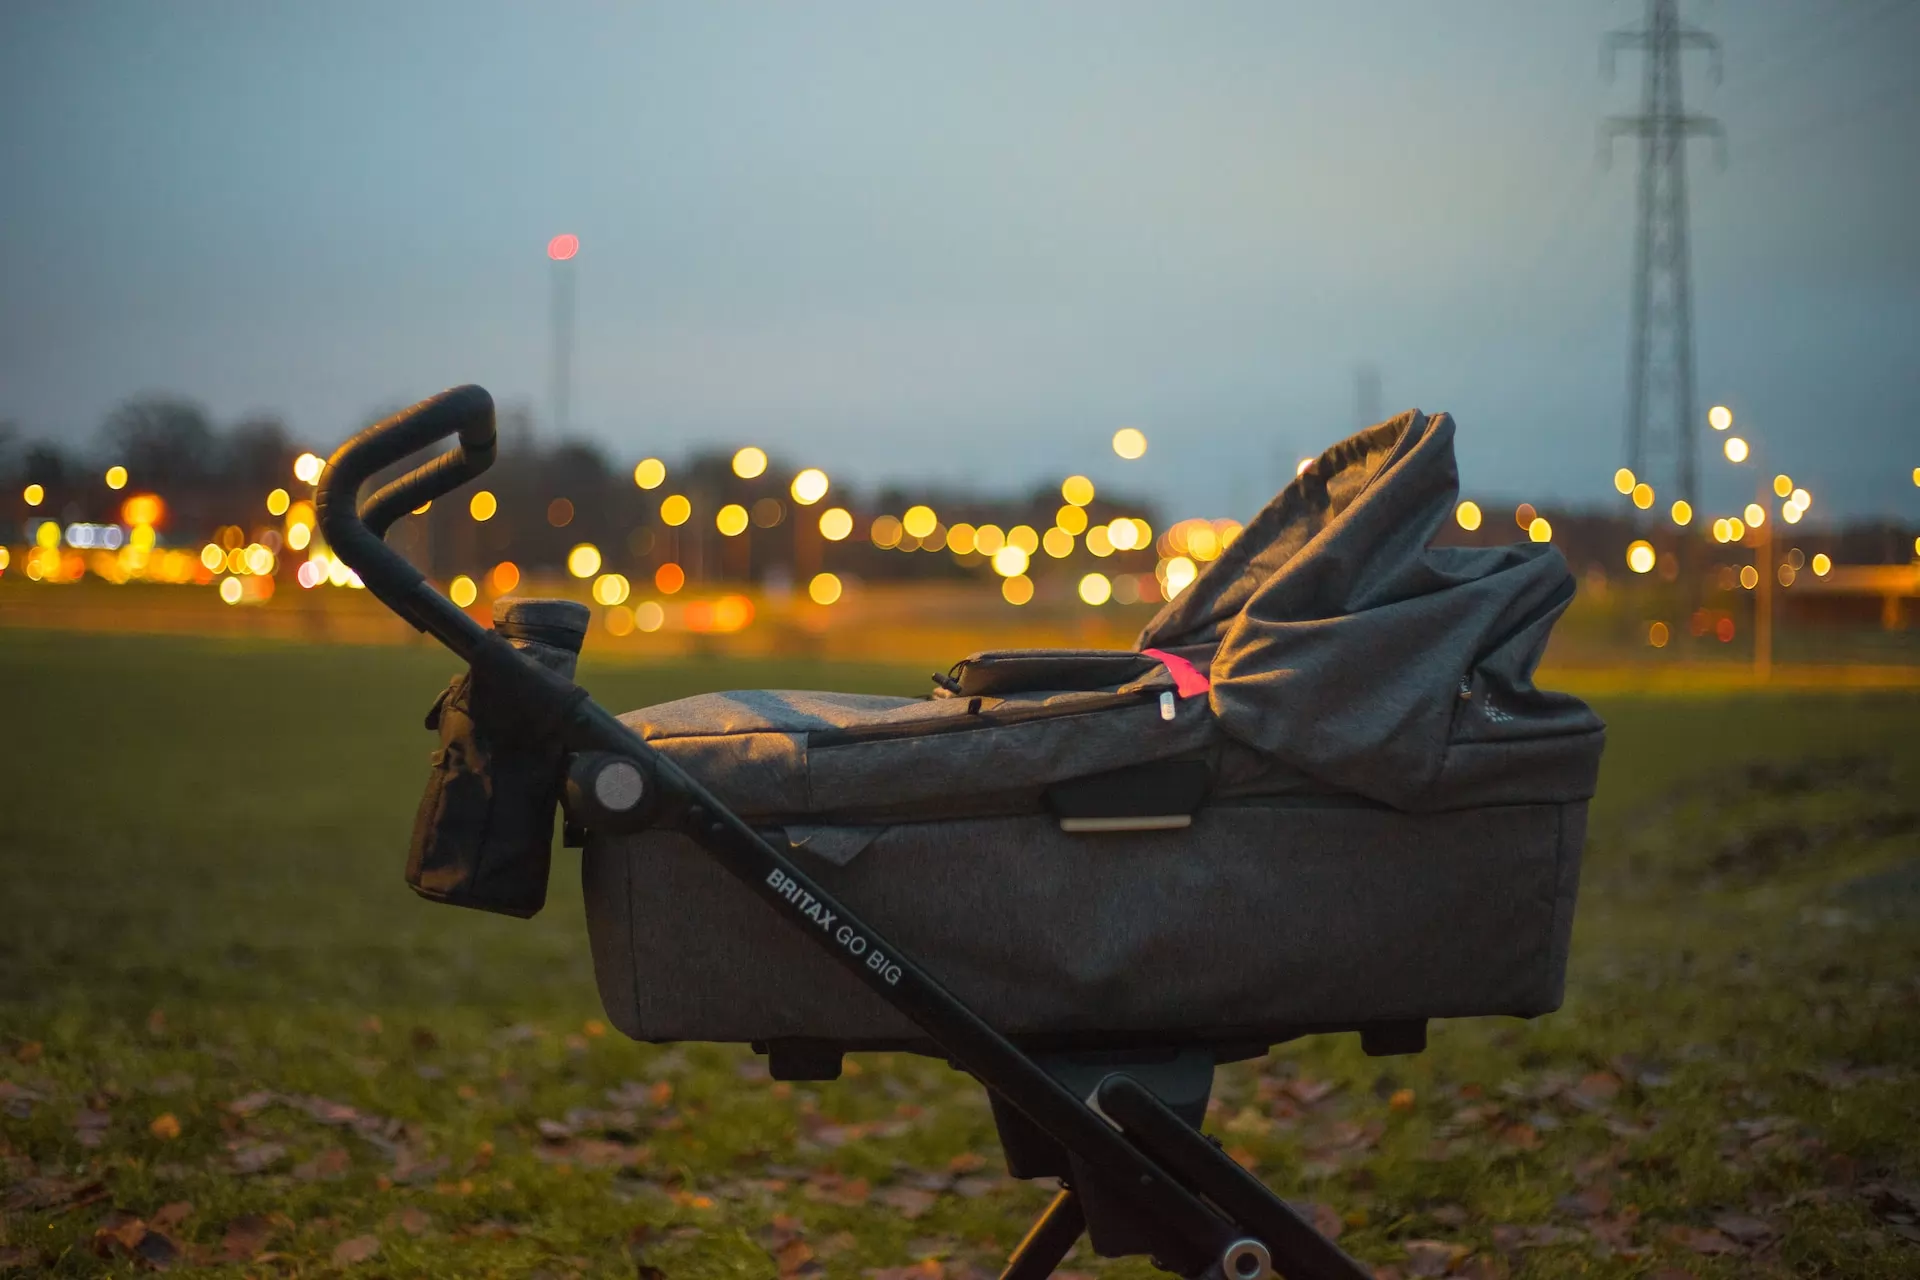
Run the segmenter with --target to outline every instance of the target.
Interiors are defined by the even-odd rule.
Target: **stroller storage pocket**
[[[556,732],[541,733],[531,717],[470,670],[445,689],[428,714],[426,726],[439,731],[440,744],[416,817],[405,877],[416,893],[431,900],[527,918],[538,912],[546,900],[554,820],[564,780],[565,749]],[[587,607],[566,600],[514,600],[495,603],[495,629],[542,664],[571,678],[590,615]]]

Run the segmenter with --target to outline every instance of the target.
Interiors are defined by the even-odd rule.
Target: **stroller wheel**
[[[1221,1270],[1226,1280],[1267,1280],[1274,1275],[1271,1254],[1266,1245],[1256,1239],[1244,1238],[1231,1242],[1223,1251],[1221,1257]]]

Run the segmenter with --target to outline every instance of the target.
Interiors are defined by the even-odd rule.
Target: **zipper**
[[[809,749],[908,739],[1013,726],[1038,721],[1104,713],[1122,707],[1146,704],[1157,700],[1160,690],[1143,689],[1124,693],[1103,694],[1095,698],[1077,699],[1067,707],[1049,707],[1042,704],[990,711],[979,711],[902,724],[882,724],[810,731],[805,735]]]

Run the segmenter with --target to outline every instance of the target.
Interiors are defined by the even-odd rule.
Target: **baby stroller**
[[[1357,1031],[1368,1054],[1418,1053],[1429,1018],[1550,1013],[1561,1001],[1587,803],[1595,784],[1604,726],[1581,701],[1535,689],[1530,676],[1574,583],[1553,547],[1429,548],[1457,491],[1450,418],[1409,413],[1336,444],[1284,490],[1147,626],[1135,651],[1004,651],[964,659],[923,699],[770,691],[706,694],[615,718],[571,681],[588,611],[565,601],[501,601],[489,631],[443,597],[381,539],[396,518],[483,472],[495,456],[492,400],[473,386],[447,391],[355,436],[330,458],[316,499],[322,533],[376,597],[469,663],[429,716],[443,741],[415,828],[408,880],[435,900],[528,916],[544,903],[554,811],[563,806],[568,844],[579,846],[599,994],[613,1023],[635,1039],[750,1042],[777,1079],[834,1079],[848,1050],[901,1049],[944,1057],[987,1087],[1012,1176],[1059,1178],[1062,1189],[1013,1254],[1006,1277],[1047,1277],[1084,1232],[1100,1255],[1146,1254],[1166,1271],[1221,1280],[1353,1278],[1369,1274],[1200,1131],[1215,1067],[1306,1034]],[[358,501],[371,475],[455,434],[459,446]]]

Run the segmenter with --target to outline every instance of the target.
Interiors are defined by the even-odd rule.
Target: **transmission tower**
[[[1645,28],[1609,33],[1603,45],[1603,67],[1611,77],[1615,52],[1626,47],[1644,52],[1641,110],[1637,115],[1611,118],[1602,125],[1601,150],[1610,157],[1613,140],[1625,134],[1640,142],[1627,427],[1628,467],[1649,483],[1657,462],[1669,464],[1680,498],[1697,507],[1695,385],[1685,144],[1689,136],[1714,136],[1724,164],[1725,133],[1717,119],[1687,113],[1683,104],[1680,54],[1687,47],[1709,49],[1716,82],[1720,75],[1720,49],[1716,38],[1679,20],[1678,0],[1648,0]]]

